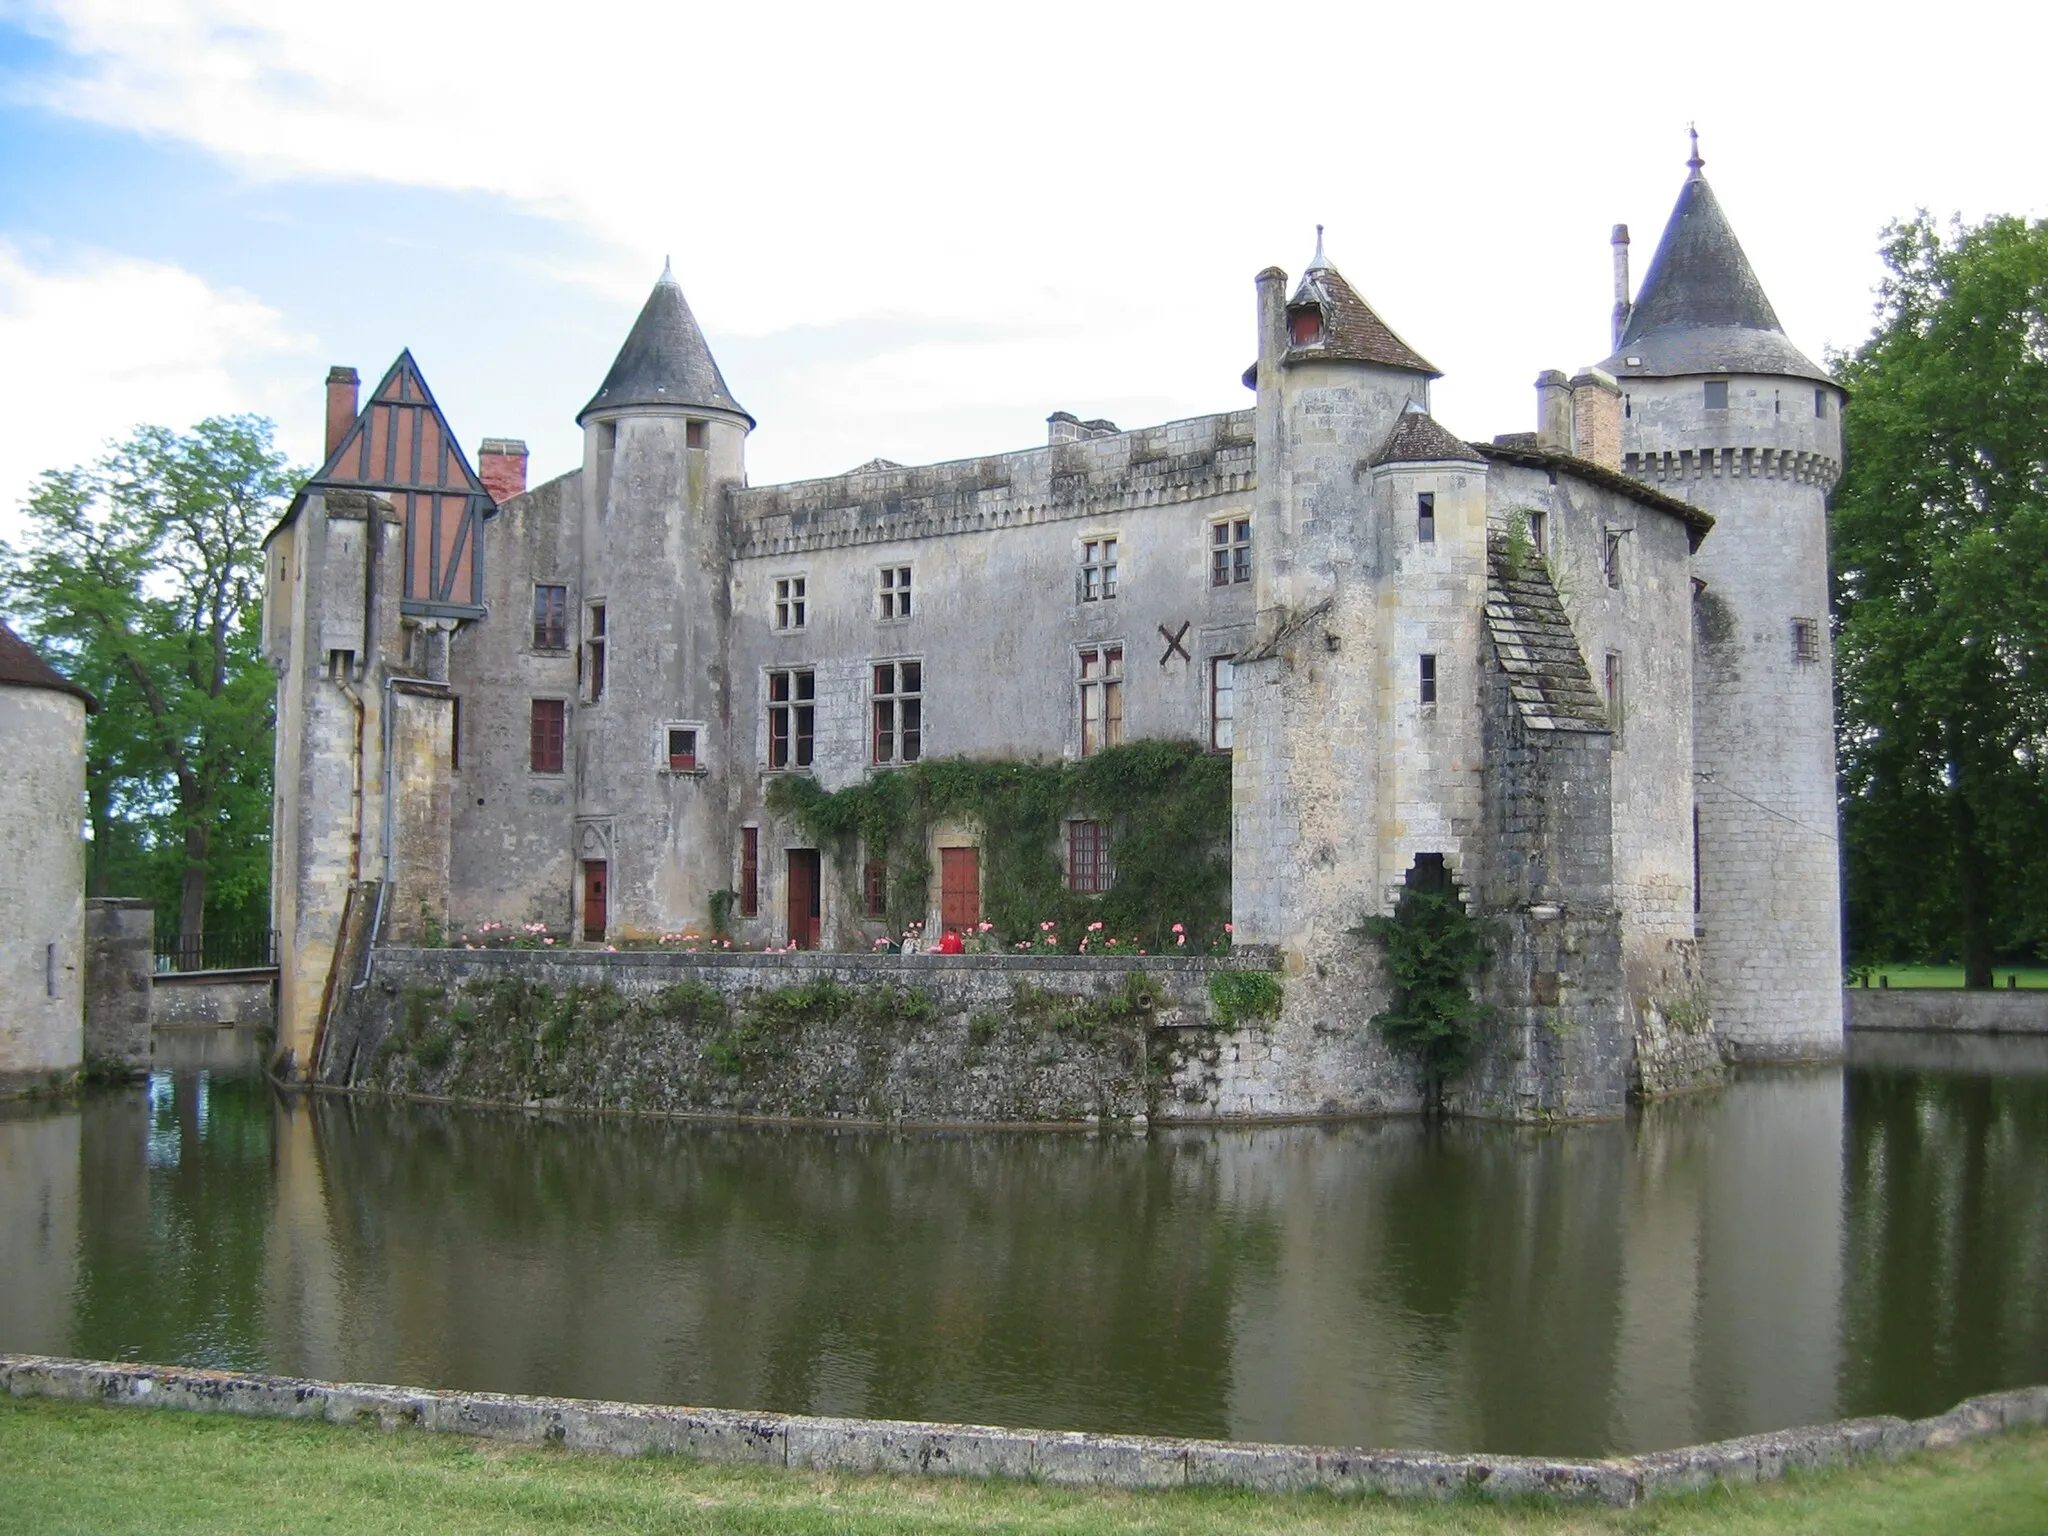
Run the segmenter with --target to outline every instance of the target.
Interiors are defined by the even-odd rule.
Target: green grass
[[[1963,988],[1963,968],[1959,965],[1909,965],[1887,964],[1871,967],[1868,985],[1877,989],[1881,977],[1887,978],[1890,986],[1896,988]],[[2008,966],[1995,967],[1994,984],[1999,991],[2007,989],[2009,976],[2017,976],[2019,989],[2048,989],[2048,967]]]
[[[639,1532],[916,1533],[974,1532],[1183,1533],[1295,1532],[1668,1533],[1880,1532],[1888,1536],[2036,1536],[2048,1527],[2048,1433],[2029,1431],[1894,1463],[1792,1478],[1780,1484],[1697,1495],[1624,1512],[1462,1502],[1432,1505],[1211,1491],[1124,1493],[1062,1490],[1027,1483],[818,1475],[501,1447],[458,1437],[144,1409],[0,1399],[0,1532],[348,1532],[520,1533],[565,1530]]]

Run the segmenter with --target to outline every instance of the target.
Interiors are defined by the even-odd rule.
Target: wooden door
[[[819,851],[814,849],[789,849],[787,853],[787,931],[789,941],[800,949],[817,949],[821,937],[821,868]]]
[[[608,924],[608,867],[605,861],[589,860],[583,862],[583,914],[582,937],[587,941],[601,941],[605,938]]]
[[[972,847],[941,847],[941,879],[942,883],[941,920],[942,928],[965,934],[973,932],[980,920],[979,849]]]

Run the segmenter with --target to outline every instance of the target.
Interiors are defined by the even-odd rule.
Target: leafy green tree
[[[1354,932],[1381,942],[1394,991],[1392,1006],[1372,1019],[1394,1047],[1411,1055],[1424,1070],[1426,1104],[1431,1113],[1441,1113],[1444,1087],[1459,1077],[1477,1054],[1481,1033],[1493,1011],[1474,996],[1474,981],[1490,961],[1496,926],[1468,912],[1446,871],[1418,866],[1410,875],[1392,916],[1370,915]]]
[[[1942,231],[1924,214],[1887,231],[1878,328],[1838,369],[1851,397],[1845,417],[1845,475],[1835,497],[1832,527],[1839,635],[1841,757],[1850,950],[1853,958],[1962,958],[1968,986],[1991,986],[1994,959],[2039,948],[2048,935],[2048,223],[2003,216]]]
[[[0,544],[0,602],[25,634],[55,655],[104,705],[88,724],[89,890],[155,897],[162,915],[175,911],[181,951],[197,956],[206,926],[267,927],[274,679],[260,656],[261,539],[282,510],[297,476],[273,447],[271,423],[249,416],[206,419],[186,434],[144,426],[92,466],[45,472],[24,504],[26,532],[18,547]]]

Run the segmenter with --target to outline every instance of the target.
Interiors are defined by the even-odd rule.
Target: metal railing
[[[278,933],[275,929],[256,930],[210,930],[188,941],[175,934],[158,934],[154,946],[154,969],[158,972],[189,972],[272,967],[277,965]]]

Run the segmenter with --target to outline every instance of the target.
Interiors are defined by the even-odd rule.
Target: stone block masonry
[[[127,1405],[461,1434],[502,1442],[622,1455],[683,1455],[702,1460],[820,1472],[1032,1477],[1062,1485],[1115,1488],[1238,1487],[1273,1493],[1311,1492],[1417,1498],[1548,1496],[1560,1502],[1621,1507],[1720,1485],[1776,1481],[1787,1471],[1885,1459],[2048,1423],[2048,1386],[1974,1397],[1931,1419],[1864,1418],[1625,1458],[1598,1460],[1326,1448],[767,1413],[316,1381],[236,1372],[0,1355],[0,1386],[12,1397]]]

